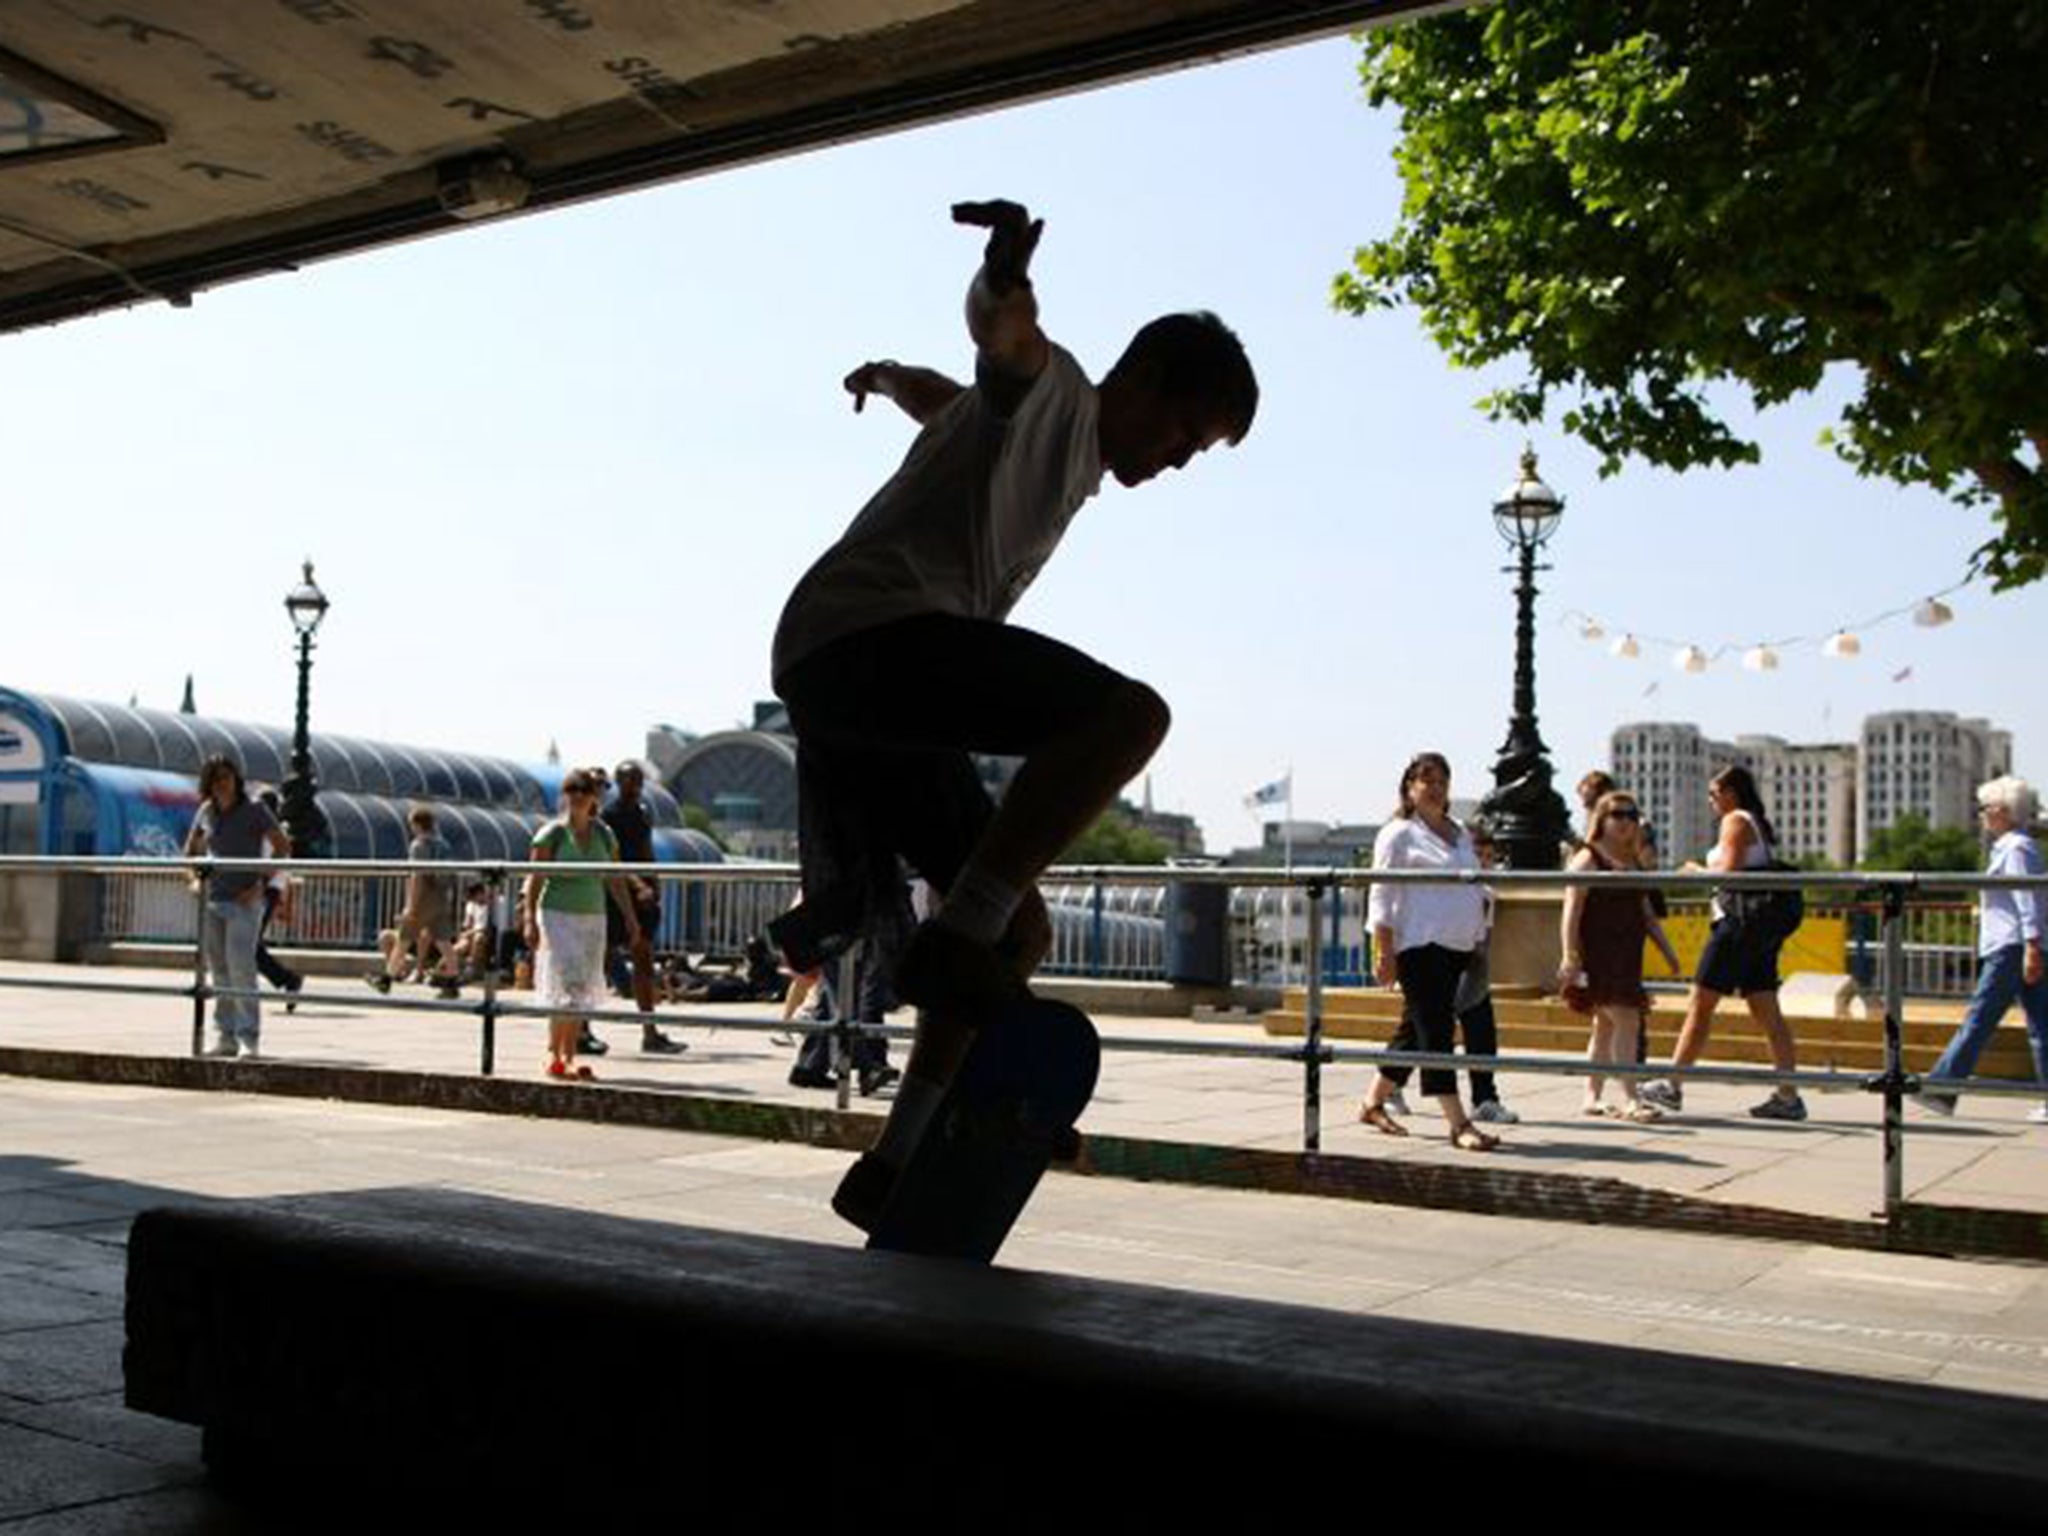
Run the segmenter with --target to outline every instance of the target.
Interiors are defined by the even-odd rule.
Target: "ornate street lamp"
[[[1518,573],[1516,647],[1513,709],[1508,734],[1494,765],[1495,786],[1478,807],[1488,825],[1503,862],[1508,868],[1548,870],[1561,866],[1561,846],[1570,835],[1569,812],[1552,785],[1553,770],[1538,728],[1535,703],[1534,632],[1535,571],[1551,569],[1536,564],[1536,555],[1557,527],[1563,511],[1563,500],[1538,478],[1534,448],[1524,448],[1519,478],[1493,507],[1495,525],[1502,538],[1518,554],[1518,564],[1504,569]]]
[[[316,802],[317,784],[309,748],[308,719],[309,681],[314,637],[330,605],[328,599],[314,581],[312,561],[304,561],[302,582],[285,597],[285,607],[298,637],[298,668],[296,713],[289,773],[281,787],[282,818],[294,858],[324,858],[329,850],[329,827]]]

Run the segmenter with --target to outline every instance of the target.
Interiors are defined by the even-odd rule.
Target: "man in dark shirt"
[[[643,944],[637,951],[627,941],[623,916],[615,906],[607,906],[608,974],[616,978],[625,974],[625,961],[630,961],[644,1010],[652,1008],[652,937],[659,925],[662,905],[654,883],[640,877],[629,877]],[[615,793],[599,814],[616,838],[621,863],[656,863],[651,820],[642,797],[645,773],[639,763],[629,760],[619,763],[613,774]],[[649,1019],[643,1023],[641,1048],[644,1053],[680,1054],[687,1046],[664,1033]]]

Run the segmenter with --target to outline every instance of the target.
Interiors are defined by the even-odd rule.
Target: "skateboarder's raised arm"
[[[1043,220],[1032,220],[1026,208],[1011,201],[956,203],[951,211],[955,222],[989,229],[982,265],[971,283],[966,302],[966,322],[977,349],[977,375],[985,387],[996,380],[1027,384],[1041,373],[1049,359],[1049,343],[1039,326],[1037,301],[1029,278],[1029,265],[1043,229]]]
[[[876,394],[890,400],[920,425],[927,422],[962,392],[963,385],[933,369],[905,365],[886,359],[864,363],[846,376],[843,387],[854,397],[854,411],[861,412],[868,394]]]

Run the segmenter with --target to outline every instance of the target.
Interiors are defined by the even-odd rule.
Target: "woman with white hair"
[[[2048,971],[2043,968],[2043,895],[2039,889],[2005,888],[1980,891],[1978,980],[1962,1024],[1927,1077],[1916,1102],[1925,1110],[1944,1117],[1954,1114],[1956,1092],[1936,1086],[1939,1081],[1971,1077],[1979,1055],[2016,999],[2024,1010],[2037,1079],[2048,1083]],[[1991,845],[1986,872],[1991,875],[2041,876],[2044,868],[2040,851],[2026,830],[2036,813],[2036,794],[2024,780],[2006,775],[1978,787],[1979,814]],[[2035,1123],[2048,1125],[2048,1102],[2035,1107],[2029,1118]]]

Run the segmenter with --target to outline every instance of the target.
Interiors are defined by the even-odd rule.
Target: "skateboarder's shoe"
[[[861,1155],[849,1169],[832,1196],[831,1204],[835,1213],[864,1232],[872,1232],[896,1184],[898,1169],[870,1152]]]
[[[1028,988],[992,947],[982,945],[951,929],[929,920],[916,930],[897,961],[893,981],[900,999],[929,1010],[958,1015],[1030,999]]]

